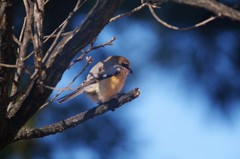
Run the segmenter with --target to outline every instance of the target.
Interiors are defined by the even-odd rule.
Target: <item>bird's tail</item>
[[[75,91],[64,96],[58,99],[59,104],[60,103],[63,103],[71,99],[72,99],[77,96],[83,93],[84,89],[84,87],[81,87],[79,88]]]

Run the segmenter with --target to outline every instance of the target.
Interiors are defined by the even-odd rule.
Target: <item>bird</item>
[[[99,103],[105,103],[116,97],[120,92],[125,84],[126,79],[129,74],[133,73],[132,69],[131,69],[129,60],[126,58],[122,56],[109,56],[108,58],[102,61],[97,63],[90,71],[86,78],[83,82],[75,91],[64,96],[58,99],[58,103],[63,103],[70,100],[83,93],[85,93],[93,100],[98,102]]]

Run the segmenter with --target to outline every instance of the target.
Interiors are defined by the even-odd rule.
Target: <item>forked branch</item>
[[[222,3],[218,2],[215,0],[150,0],[143,0],[143,2],[151,2],[151,4],[156,3],[160,3],[172,2],[182,4],[190,5],[196,7],[203,8],[212,12],[217,16],[226,17],[230,19],[240,21],[240,11],[237,10],[227,6]]]

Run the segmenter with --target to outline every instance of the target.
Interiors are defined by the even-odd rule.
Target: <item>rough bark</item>
[[[12,33],[12,25],[13,21],[12,10],[12,2],[13,1],[10,0],[6,1],[1,1],[0,4],[0,63],[10,64],[14,64],[15,60],[15,55],[13,42]],[[7,115],[7,107],[9,103],[9,99],[8,96],[9,92],[8,91],[10,88],[13,78],[14,72],[14,68],[0,67],[0,141],[2,141],[6,139],[8,135],[7,130],[8,130]]]
[[[109,20],[113,15],[115,11],[120,5],[123,0],[98,0],[95,5],[88,14],[85,19],[81,26],[77,28],[70,34],[64,37],[58,44],[51,53],[51,55],[45,66],[46,78],[44,81],[46,85],[54,86],[61,80],[62,75],[69,65],[72,59],[77,53],[79,51],[89,44],[100,32],[106,24],[108,24]],[[26,98],[20,106],[16,113],[8,120],[8,125],[9,125],[7,133],[8,137],[3,140],[1,140],[0,149],[4,148],[6,146],[12,142],[15,136],[19,130],[36,112],[39,108],[46,100],[49,96],[53,90],[45,89],[43,95],[39,90],[39,82],[38,84],[39,77],[35,76],[29,83],[29,92]]]

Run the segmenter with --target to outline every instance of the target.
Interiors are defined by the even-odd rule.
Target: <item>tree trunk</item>
[[[15,62],[15,56],[14,45],[12,35],[13,18],[12,11],[12,0],[9,0],[5,1],[1,0],[0,5],[0,63],[7,64],[14,64]],[[0,67],[0,148],[7,144],[8,143],[7,130],[8,126],[7,113],[7,107],[9,103],[9,99],[8,96],[9,92],[9,88],[11,85],[13,78],[14,74],[14,70],[11,68],[4,67]]]

